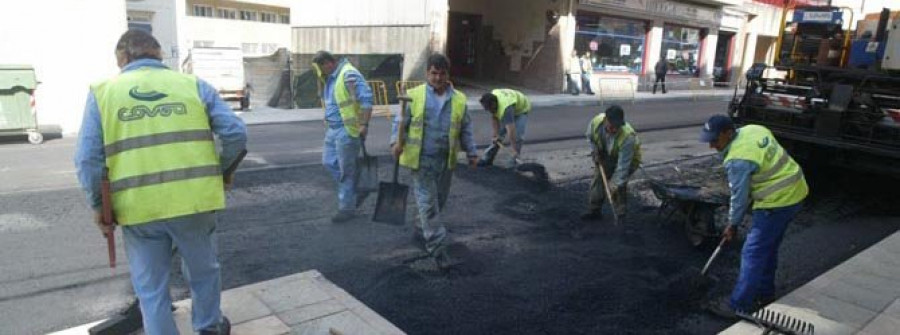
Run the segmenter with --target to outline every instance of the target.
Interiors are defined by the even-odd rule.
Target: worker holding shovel
[[[372,110],[372,92],[366,81],[357,69],[346,59],[339,60],[327,51],[320,51],[313,57],[313,65],[320,81],[322,103],[325,109],[324,119],[327,126],[323,149],[322,162],[338,185],[338,211],[331,219],[333,223],[341,223],[354,219],[357,203],[363,199],[357,194],[357,161],[361,146],[366,138]]]
[[[514,169],[523,146],[528,116],[531,109],[531,104],[528,98],[521,92],[511,89],[495,89],[481,97],[480,102],[483,108],[492,115],[493,141],[485,151],[483,156],[478,162],[478,166],[487,166],[492,165],[495,157],[505,139],[508,135],[512,157],[506,167]]]
[[[477,153],[474,141],[472,124],[467,113],[465,95],[451,86],[449,80],[450,63],[445,55],[435,54],[428,58],[426,71],[427,85],[421,85],[406,92],[411,100],[409,107],[396,116],[392,128],[391,147],[393,156],[398,159],[400,165],[411,170],[413,179],[413,186],[418,212],[418,228],[424,241],[426,251],[436,259],[439,265],[446,261],[447,232],[443,222],[438,220],[438,214],[443,211],[448,194],[453,170],[457,163],[457,152],[461,149],[466,152],[470,167],[475,167],[477,160]]]
[[[635,171],[640,167],[641,159],[641,146],[640,141],[633,127],[624,120],[624,111],[619,105],[613,105],[604,112],[597,115],[590,124],[585,134],[592,147],[592,156],[595,167],[595,173],[591,184],[589,200],[589,211],[580,217],[586,221],[593,221],[602,219],[602,208],[605,201],[610,202],[613,214],[617,221],[625,220],[626,207],[627,182]]]
[[[752,225],[748,233],[742,250],[740,272],[730,300],[713,303],[707,308],[714,314],[728,318],[736,318],[735,311],[748,313],[773,299],[775,292],[774,281],[778,258],[778,250],[788,224],[800,210],[802,202],[808,194],[808,188],[801,168],[779,144],[771,132],[763,126],[752,125],[736,128],[730,117],[723,115],[715,115],[706,122],[701,134],[701,141],[723,154],[731,195],[728,227],[723,231],[723,241],[727,242],[732,239],[752,200]]]

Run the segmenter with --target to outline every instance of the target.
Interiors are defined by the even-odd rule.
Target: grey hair
[[[159,43],[150,33],[143,30],[135,29],[130,29],[121,36],[117,43],[115,52],[118,54],[122,54],[132,61],[134,60],[147,58],[161,60],[161,55],[160,51],[161,47]]]

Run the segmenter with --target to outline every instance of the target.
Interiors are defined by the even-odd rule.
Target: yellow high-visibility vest
[[[808,194],[808,188],[801,168],[780,145],[770,131],[763,126],[755,125],[748,125],[740,128],[738,135],[732,142],[729,149],[724,158],[725,163],[736,158],[753,162],[760,167],[751,175],[750,188],[750,195],[753,201],[753,209],[760,209],[784,207],[794,205],[802,201]]]
[[[635,129],[627,122],[619,129],[614,142],[614,147],[609,151],[610,155],[609,159],[616,161],[619,153],[624,142],[629,136],[634,136],[636,146],[630,169],[637,169],[642,161],[642,154],[640,138],[637,135]],[[590,140],[599,148],[605,148],[605,142],[600,138],[599,129],[602,126],[606,116],[605,113],[600,113],[592,119],[591,126],[591,136]]]
[[[407,91],[408,96],[412,99],[411,106],[411,118],[409,127],[400,160],[400,165],[414,170],[419,168],[419,164],[425,123],[425,113],[426,85],[420,85]],[[466,110],[466,97],[460,90],[454,90],[450,101],[451,107],[451,123],[449,131],[449,144],[448,169],[453,170],[456,164],[456,155],[460,147],[459,139],[462,123]]]
[[[502,120],[505,115],[506,111],[509,106],[514,106],[515,116],[526,114],[531,110],[531,104],[528,98],[522,93],[516,90],[508,89],[495,89],[491,93],[497,97],[498,105],[498,109],[495,116],[498,120]]]
[[[123,73],[115,78],[91,86],[100,111],[104,148],[111,187],[114,213],[118,224],[133,225],[221,209],[225,207],[222,174],[210,126],[210,120],[198,90],[196,77],[165,69],[145,67]]]

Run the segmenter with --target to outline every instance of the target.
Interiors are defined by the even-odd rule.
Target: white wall
[[[0,19],[0,64],[30,64],[35,67],[37,78],[41,83],[36,91],[36,99],[39,123],[43,125],[59,125],[64,134],[78,132],[90,83],[115,75],[118,71],[114,51],[117,40],[126,30],[125,1],[93,0],[69,1],[47,0],[31,0],[27,1],[4,1]]]
[[[241,47],[243,43],[276,44],[280,47],[287,48],[291,47],[291,28],[289,24],[257,22],[186,16],[183,21],[183,28],[184,36],[182,41],[185,54],[193,46],[193,42],[199,40],[215,42],[214,47]],[[257,54],[245,54],[245,56],[264,56],[258,52]]]
[[[427,14],[427,2],[431,0],[300,0],[293,0],[291,4],[292,26],[303,27],[342,26],[417,25],[430,24]]]
[[[127,9],[130,11],[135,10],[139,11],[152,12],[152,18],[151,24],[153,36],[160,42],[165,64],[176,69],[180,59],[188,52],[179,46],[178,40],[177,21],[179,10],[178,8],[183,8],[183,3],[180,7],[176,3],[184,1],[166,0],[144,0],[140,1],[133,1],[127,2]]]

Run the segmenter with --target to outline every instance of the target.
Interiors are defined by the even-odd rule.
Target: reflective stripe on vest
[[[352,137],[359,137],[359,124],[358,120],[359,112],[359,103],[355,94],[351,94],[345,84],[345,77],[348,71],[358,71],[348,62],[343,65],[338,73],[333,91],[333,97],[338,106],[344,127],[347,133]]]
[[[166,69],[145,67],[123,73],[113,79],[91,86],[100,111],[104,148],[111,186],[113,207],[117,223],[124,225],[139,224],[193,214],[213,211],[224,208],[224,191],[218,156],[215,149],[207,113],[198,91],[196,78]]]
[[[635,150],[631,165],[631,168],[636,168],[642,163],[642,154],[640,138],[637,136],[636,132],[630,124],[626,122],[620,129],[616,136],[614,143],[614,147],[610,152],[609,156],[617,162],[618,155],[625,140],[630,136],[634,136],[635,144]],[[600,113],[591,121],[591,136],[590,140],[599,148],[605,148],[605,141],[601,141],[599,131],[605,119],[605,113]]]
[[[509,106],[514,106],[515,112],[515,116],[526,114],[531,110],[531,103],[525,95],[518,91],[510,89],[496,89],[491,92],[497,98],[498,104],[498,110],[495,116],[498,120],[502,120],[505,115],[506,111]]]
[[[426,89],[426,85],[420,85],[407,91],[408,96],[412,99],[411,106],[411,119],[404,143],[403,150],[400,159],[400,164],[405,167],[412,169],[418,169],[422,147],[422,141],[424,132]],[[459,135],[463,117],[465,116],[466,106],[466,96],[458,90],[454,90],[450,100],[451,106],[451,122],[448,136],[449,138],[448,169],[453,170],[456,164],[456,155],[459,149]]]
[[[732,142],[725,157],[725,162],[735,159],[747,160],[757,164],[758,168],[751,176],[750,195],[754,201],[753,209],[775,208],[789,206],[796,204],[803,200],[808,194],[808,188],[801,168],[780,145],[770,131],[762,126],[754,125],[748,125],[740,129],[737,136]]]

